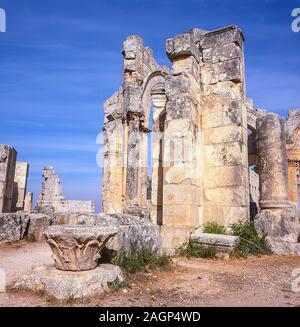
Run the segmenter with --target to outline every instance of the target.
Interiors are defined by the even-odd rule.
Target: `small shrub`
[[[109,289],[111,289],[113,291],[117,291],[119,289],[127,286],[127,283],[125,281],[121,281],[117,278],[115,281],[109,282],[107,284]]]
[[[180,256],[192,257],[201,258],[212,259],[216,258],[217,254],[217,247],[214,245],[204,246],[192,241],[186,246],[183,245],[177,249],[176,254]]]
[[[234,251],[233,255],[240,257],[246,257],[250,255],[258,256],[263,255],[268,255],[272,253],[271,245],[269,243],[266,239],[266,235],[260,236],[257,232],[253,224],[249,222],[243,223],[245,222],[240,222],[230,225],[234,236],[239,236],[240,240]]]
[[[222,235],[226,234],[226,228],[224,226],[220,225],[216,222],[207,222],[203,227],[203,231],[204,233],[215,234],[222,234]]]
[[[166,255],[160,255],[151,251],[148,249],[139,249],[134,251],[129,255],[123,252],[119,252],[115,258],[113,258],[112,263],[116,265],[120,266],[130,273],[135,273],[143,270],[147,268],[166,267],[170,266],[170,258]]]

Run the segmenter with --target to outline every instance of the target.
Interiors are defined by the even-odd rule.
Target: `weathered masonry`
[[[60,179],[54,170],[53,166],[45,166],[43,173],[44,180],[42,184],[41,190],[37,204],[35,208],[36,211],[47,213],[87,213],[91,214],[95,212],[95,205],[92,201],[70,200],[65,200]]]
[[[29,167],[28,163],[21,162],[17,162],[17,154],[16,150],[12,147],[7,145],[0,145],[0,213],[8,213],[20,211],[24,210],[24,204],[26,192],[28,175]]]
[[[128,36],[123,45],[123,82],[119,90],[105,102],[104,143],[103,207],[104,213],[123,213],[150,218],[153,223],[160,225],[165,249],[173,247],[187,239],[192,231],[209,221],[216,221],[227,226],[234,221],[249,219],[251,215],[265,209],[286,207],[291,208],[299,203],[299,170],[298,165],[300,158],[300,110],[291,111],[287,123],[287,145],[284,121],[278,116],[259,109],[254,109],[253,102],[245,97],[244,36],[236,25],[209,32],[195,28],[166,41],[166,52],[172,64],[171,70],[160,66],[155,60],[151,49],[144,47],[143,40],[137,36]],[[269,137],[276,135],[276,140],[280,140],[282,146],[274,147],[275,155],[269,151],[271,144],[258,129],[271,128],[276,127]],[[277,183],[271,181],[270,172],[275,174]],[[265,152],[268,156],[266,162],[263,157]]]

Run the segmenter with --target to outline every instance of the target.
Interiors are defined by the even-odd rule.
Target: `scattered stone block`
[[[213,245],[216,246],[218,253],[223,254],[230,254],[234,249],[238,243],[239,242],[239,238],[238,236],[226,235],[213,234],[205,233],[193,233],[191,236],[191,241],[203,246],[209,246]]]
[[[273,253],[281,255],[285,255],[300,256],[300,243],[291,242],[287,242],[275,241],[269,238],[268,239],[272,247],[272,249]]]
[[[38,241],[39,242],[43,240],[44,238],[43,234],[46,229],[51,225],[51,217],[47,215],[40,213],[33,213],[29,214],[29,218],[30,216],[29,226],[28,230],[27,237],[30,240]]]
[[[110,285],[120,285],[124,280],[122,273],[119,267],[108,264],[103,264],[93,270],[76,272],[62,271],[58,270],[53,266],[42,265],[37,267],[22,277],[14,284],[13,289],[18,290],[29,290],[37,292],[44,292],[48,295],[58,300],[64,300],[77,299],[85,297],[101,296],[102,295],[109,290]]]
[[[28,228],[30,217],[28,214],[22,213],[9,213],[5,214],[0,214],[0,244],[4,244],[5,243],[18,241],[24,238],[26,232]]]

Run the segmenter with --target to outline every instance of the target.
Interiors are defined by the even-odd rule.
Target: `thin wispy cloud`
[[[103,102],[117,90],[122,81],[122,64],[121,45],[128,34],[139,34],[144,40],[145,45],[151,47],[159,64],[169,66],[170,62],[165,53],[165,39],[195,27],[210,30],[235,23],[241,27],[245,36],[245,54],[247,85],[247,96],[253,98],[256,105],[285,115],[290,107],[300,107],[299,87],[300,83],[300,34],[293,33],[290,27],[292,9],[300,4],[293,0],[254,0],[250,1],[230,0],[188,0],[182,1],[160,0],[91,0],[84,2],[80,0],[56,0],[48,1],[32,0],[20,1],[2,0],[0,6],[6,9],[7,17],[7,33],[0,34],[0,109],[1,119],[0,142],[16,145],[19,160],[31,162],[29,189],[38,194],[41,181],[41,173],[44,165],[53,164],[61,177],[69,198],[86,198],[90,196],[100,204],[101,175],[97,163],[103,159],[96,138],[103,126]]]

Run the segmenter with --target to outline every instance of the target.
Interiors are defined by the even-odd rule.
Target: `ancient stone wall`
[[[204,34],[199,43],[203,58],[203,66],[201,70],[201,77],[203,92],[202,125],[204,140],[204,169],[205,173],[204,184],[204,192],[202,222],[216,220],[222,224],[228,225],[234,220],[247,220],[249,216],[249,193],[248,170],[247,137],[247,115],[245,101],[244,52],[244,38],[240,29],[235,26],[222,29]]]
[[[95,206],[93,201],[66,200],[64,198],[61,183],[59,176],[55,173],[54,168],[50,166],[45,166],[43,174],[44,180],[37,205],[35,209],[40,212],[51,213],[61,213],[59,212],[66,213],[95,213]]]
[[[17,162],[16,165],[14,180],[13,196],[12,211],[13,212],[21,211],[24,210],[24,204],[27,186],[27,183],[29,171],[29,164],[25,162]]]
[[[255,204],[254,217],[259,209],[259,204],[268,205],[268,201],[282,196],[286,189],[285,181],[289,180],[289,191],[283,202],[290,205],[289,199],[297,204],[300,192],[298,188],[300,149],[300,110],[291,111],[287,123],[287,145],[282,137],[284,129],[276,130],[279,125],[274,121],[275,130],[269,132],[279,143],[275,144],[277,163],[270,157],[272,167],[262,166],[265,157],[271,155],[270,146],[264,144],[264,122],[268,126],[265,109],[254,109],[253,101],[246,98],[244,56],[244,35],[236,25],[212,31],[205,31],[196,28],[166,40],[166,52],[172,64],[171,71],[157,64],[150,49],[144,47],[143,40],[137,36],[128,36],[123,45],[123,82],[118,92],[105,102],[104,141],[103,208],[104,213],[125,213],[140,217],[150,217],[152,222],[160,226],[164,248],[173,247],[187,240],[191,232],[206,223],[214,221],[226,226],[235,221],[245,221],[249,219],[251,205]],[[148,157],[152,146],[152,171],[149,176]],[[283,169],[287,164],[287,156],[289,162],[288,175],[283,175]],[[282,171],[273,181],[270,176],[275,174],[275,170]],[[260,165],[261,176],[253,171]],[[257,139],[265,152],[258,150]],[[149,143],[149,133],[152,133],[152,144]],[[269,190],[266,200],[266,186]],[[288,155],[284,153],[286,145]],[[279,179],[278,186],[273,185]]]
[[[12,208],[13,190],[14,184],[14,180],[17,154],[14,148],[7,145],[0,145],[0,213],[7,213],[11,212]]]
[[[289,195],[291,201],[295,204],[298,209],[299,214],[300,212],[300,208],[299,195],[300,191],[299,186],[299,179],[300,153],[300,109],[293,109],[289,111],[286,123],[286,132],[287,146],[288,168]]]

